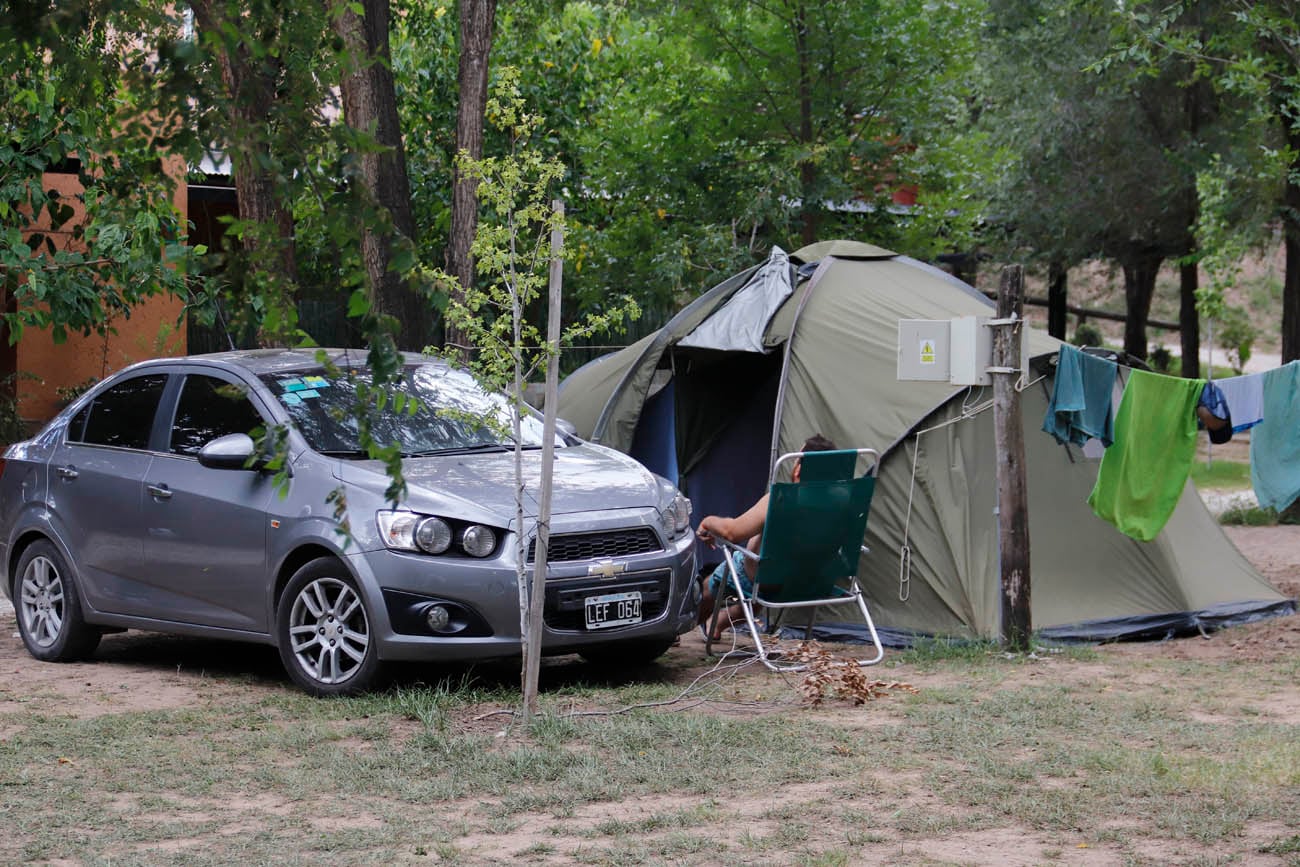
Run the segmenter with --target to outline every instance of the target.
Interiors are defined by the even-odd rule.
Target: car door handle
[[[60,478],[69,480],[76,479],[79,474],[74,465],[69,465],[57,468],[57,473]]]
[[[145,487],[149,494],[155,498],[160,499],[171,499],[172,493],[165,484],[154,485],[150,484]]]

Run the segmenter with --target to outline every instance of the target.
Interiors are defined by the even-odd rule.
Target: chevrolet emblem
[[[626,571],[627,564],[622,562],[616,562],[610,559],[605,559],[593,565],[588,566],[587,576],[599,576],[609,579]]]

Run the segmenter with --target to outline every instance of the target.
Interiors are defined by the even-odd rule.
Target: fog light
[[[451,621],[451,615],[448,609],[442,605],[435,604],[429,606],[425,611],[425,616],[426,622],[430,630],[436,633],[447,631]]]

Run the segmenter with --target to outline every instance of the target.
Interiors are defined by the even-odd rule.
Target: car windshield
[[[508,401],[504,396],[485,392],[468,373],[440,365],[420,364],[405,367],[400,387],[391,387],[383,410],[371,410],[373,439],[381,445],[397,444],[404,457],[499,451],[513,448]],[[348,367],[331,376],[324,368],[303,372],[269,374],[262,377],[312,448],[324,454],[345,457],[362,457],[356,409],[358,386],[371,382],[368,371]],[[542,420],[528,413],[521,420],[521,444],[526,448],[539,448],[544,443]],[[405,398],[393,400],[400,392]],[[559,436],[555,445],[564,445]]]

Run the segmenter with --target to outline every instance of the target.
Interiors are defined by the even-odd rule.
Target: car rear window
[[[74,418],[68,429],[68,440],[87,444],[147,450],[156,413],[167,378],[166,373],[136,377],[122,381],[94,397]]]

